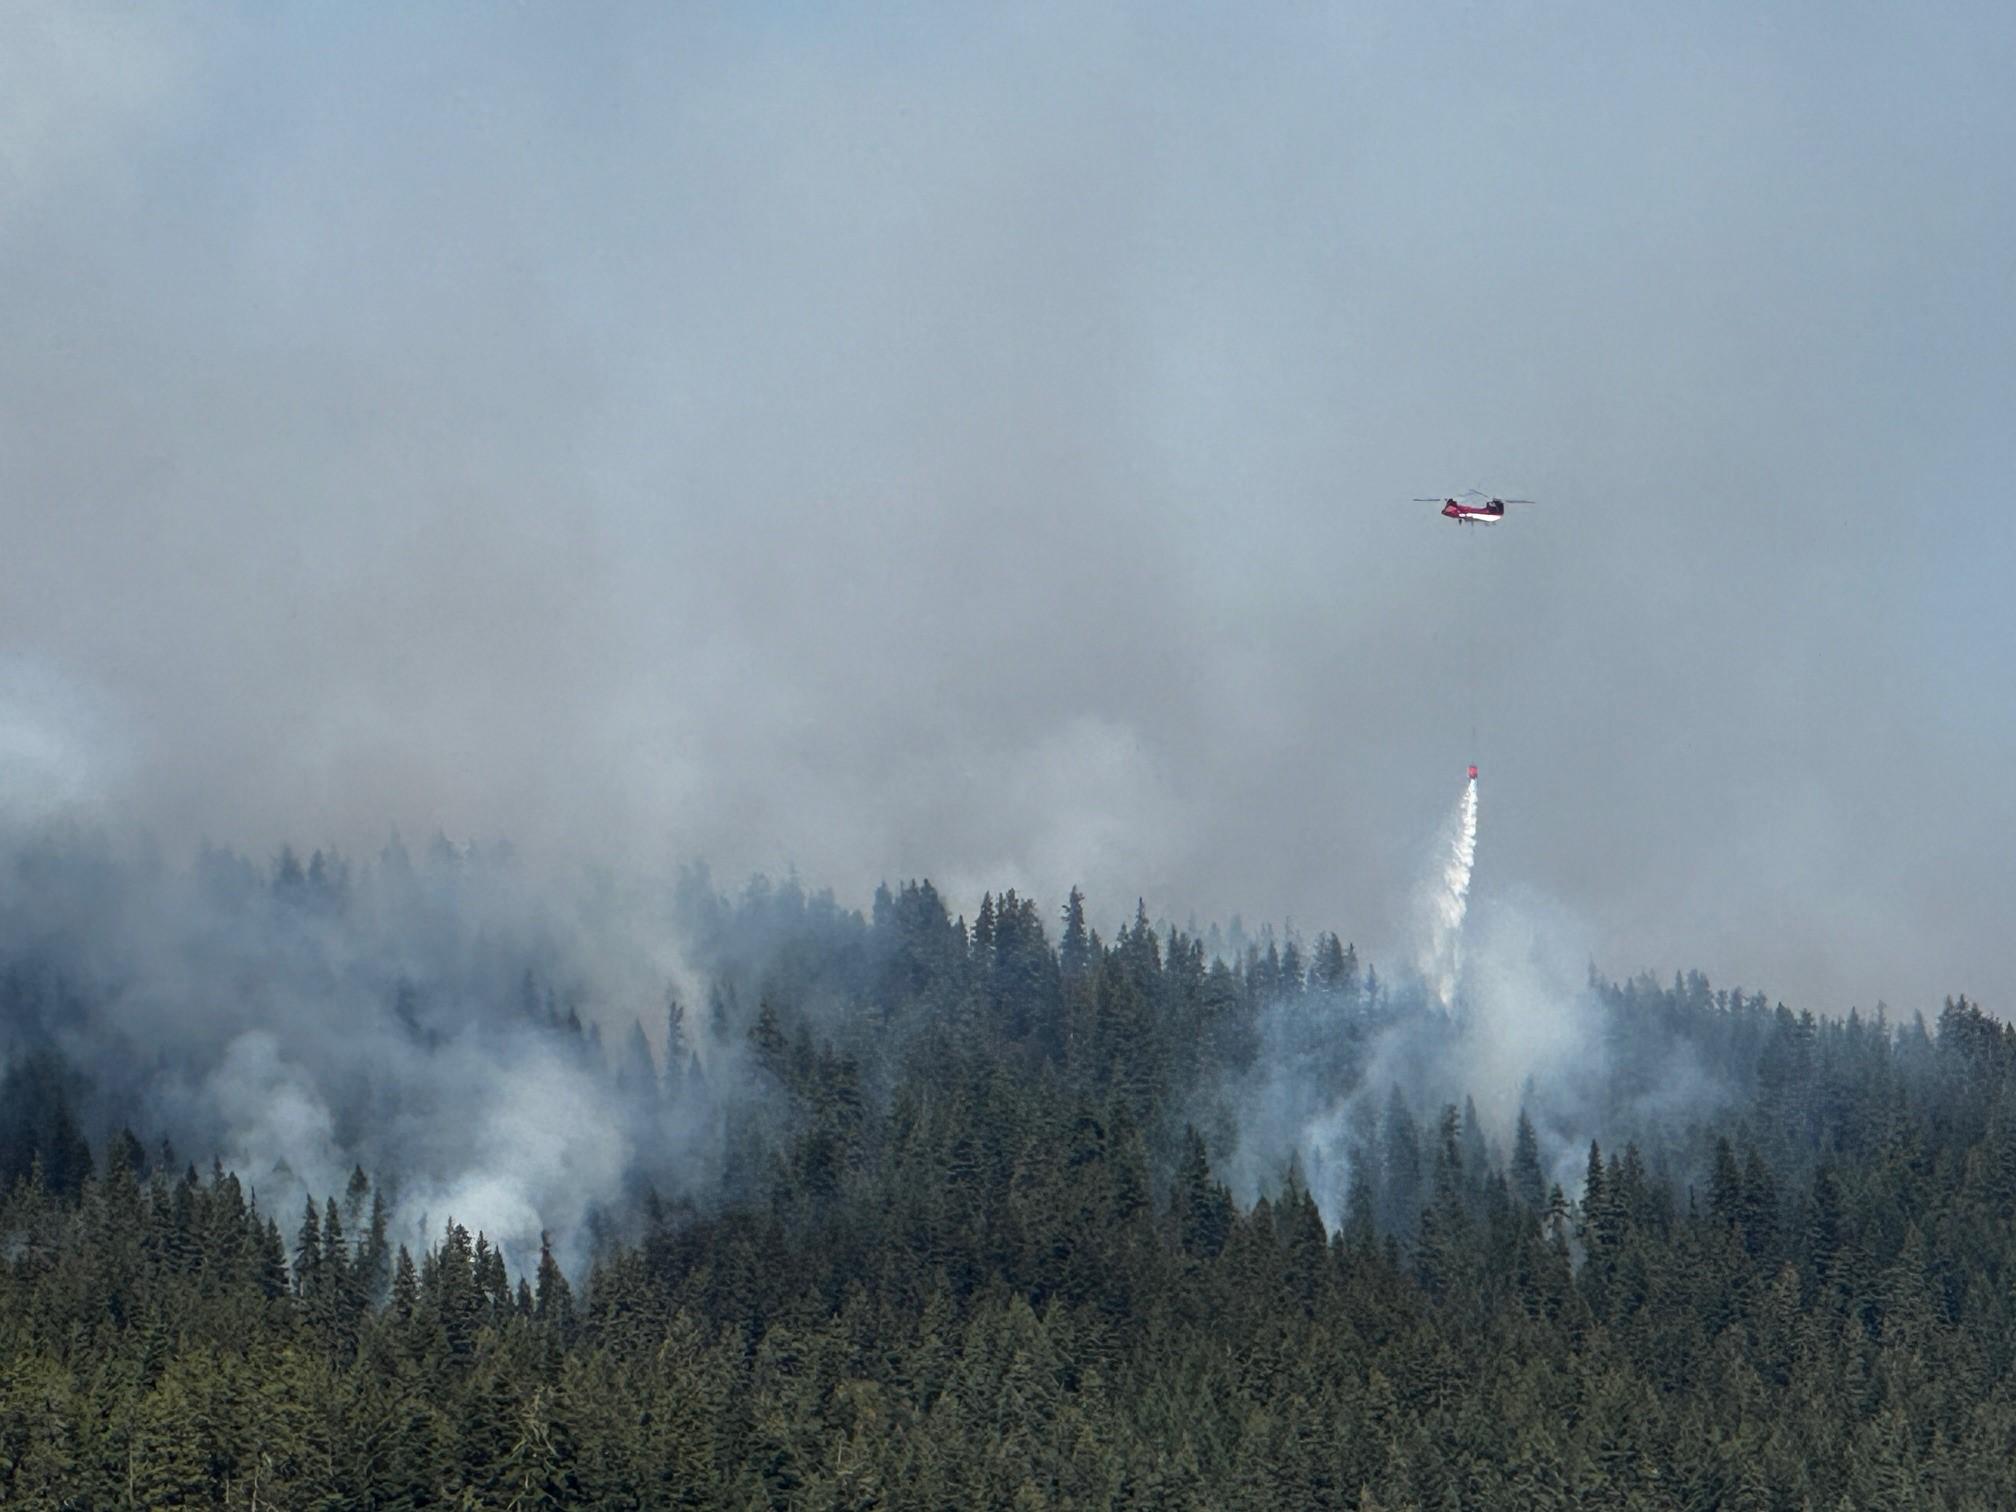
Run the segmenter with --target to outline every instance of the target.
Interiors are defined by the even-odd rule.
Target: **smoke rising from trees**
[[[272,869],[206,849],[193,864],[61,827],[10,836],[0,854],[0,957],[7,992],[0,1055],[10,1063],[52,1049],[77,1077],[77,1105],[94,1144],[123,1125],[149,1141],[166,1136],[189,1159],[235,1170],[271,1212],[293,1213],[304,1196],[338,1193],[359,1164],[394,1196],[395,1238],[423,1249],[452,1217],[522,1260],[551,1229],[577,1263],[598,1205],[617,1212],[651,1181],[686,1192],[720,1156],[707,1142],[719,1099],[737,1086],[734,1047],[721,1048],[711,1083],[688,1083],[697,1037],[674,1042],[673,1004],[683,1009],[670,891],[650,899],[587,876],[567,888],[526,874],[509,856],[436,843],[416,859],[396,840],[367,865],[285,849]]]
[[[510,850],[433,842],[413,855],[396,839],[365,861],[284,849],[269,867],[208,847],[190,863],[61,822],[13,830],[0,854],[0,1060],[35,1082],[52,1053],[83,1136],[99,1147],[122,1128],[238,1174],[269,1213],[341,1191],[360,1167],[389,1201],[392,1239],[424,1251],[453,1218],[521,1266],[547,1233],[567,1268],[670,1203],[695,1212],[754,1201],[803,1155],[801,1099],[833,1097],[883,1118],[913,1056],[985,1052],[1035,1060],[1130,1111],[1160,1151],[1190,1122],[1204,1133],[1209,1158],[1244,1203],[1300,1183],[1333,1228],[1346,1225],[1355,1193],[1384,1231],[1409,1232],[1420,1183],[1390,1170],[1390,1147],[1446,1107],[1463,1107],[1481,1149],[1507,1150],[1522,1117],[1534,1126],[1550,1178],[1569,1186],[1587,1141],[1695,1128],[1729,1093],[1679,1054],[1618,1047],[1587,971],[1586,931],[1542,899],[1492,900],[1477,912],[1458,989],[1402,969],[1386,979],[1336,933],[1155,926],[1141,910],[1105,947],[1075,891],[1061,930],[1012,892],[987,897],[969,927],[928,886],[879,891],[870,917],[788,879],[723,894],[701,868],[651,880],[591,869],[565,879],[526,868]],[[1661,1063],[1658,1078],[1633,1085],[1618,1054]],[[1450,926],[1439,914],[1423,921],[1425,945]]]

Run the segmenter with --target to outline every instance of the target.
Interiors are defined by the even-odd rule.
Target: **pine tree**
[[[663,1101],[675,1104],[685,1096],[687,1070],[695,1055],[687,1031],[685,1009],[676,988],[668,990],[666,1013],[666,1048],[662,1092]]]
[[[570,1286],[553,1255],[549,1234],[542,1231],[540,1260],[538,1265],[535,1316],[553,1326],[564,1336],[571,1331],[573,1320],[573,1300]]]
[[[419,1301],[419,1284],[416,1269],[406,1246],[402,1244],[398,1248],[392,1275],[390,1305],[394,1318],[403,1324],[411,1321]]]
[[[314,1200],[311,1195],[305,1202],[303,1221],[297,1233],[293,1269],[295,1289],[309,1315],[318,1321],[323,1318],[322,1305],[328,1293],[323,1281],[326,1252],[322,1234],[322,1220]]]
[[[1539,1157],[1537,1138],[1526,1110],[1522,1105],[1518,1118],[1510,1174],[1512,1194],[1519,1200],[1536,1211],[1545,1204],[1545,1184]]]
[[[1179,1241],[1185,1253],[1208,1260],[1222,1252],[1232,1227],[1233,1213],[1229,1195],[1212,1180],[1203,1141],[1194,1126],[1187,1126],[1183,1138],[1183,1148],[1172,1198]]]
[[[1422,1200],[1423,1165],[1418,1128],[1397,1082],[1391,1087],[1380,1135],[1381,1226],[1386,1232],[1411,1231],[1417,1223]]]
[[[1090,936],[1085,917],[1083,893],[1074,885],[1070,891],[1063,915],[1064,926],[1059,955],[1061,973],[1067,989],[1087,979],[1094,964]]]

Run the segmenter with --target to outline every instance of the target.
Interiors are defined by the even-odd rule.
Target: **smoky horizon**
[[[2008,18],[1965,4],[1925,15],[1473,9],[1456,18],[1387,7],[1253,19],[1216,6],[690,11],[313,13],[30,2],[0,29],[0,830],[69,823],[153,839],[175,865],[215,843],[270,869],[283,844],[371,859],[391,836],[515,847],[526,876],[565,897],[584,873],[795,877],[865,910],[878,883],[929,876],[960,913],[1007,887],[1054,908],[1078,884],[1113,928],[1133,915],[1337,931],[1379,962],[1416,951],[1419,884],[1468,765],[1481,769],[1475,907],[1541,909],[1607,974],[1700,972],[1821,1014],[1927,1012],[1960,991],[2007,1015],[2016,987],[2000,917],[2016,880],[2005,756],[2016,740],[2001,654],[2016,533],[1993,499],[2016,385],[2011,321]],[[1473,490],[1519,500],[1491,530],[1459,528],[1423,503]]]

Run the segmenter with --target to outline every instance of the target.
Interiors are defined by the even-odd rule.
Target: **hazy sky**
[[[8,0],[0,8],[0,807],[79,809],[270,854],[283,838],[374,852],[386,833],[512,836],[528,852],[784,869],[862,904],[876,879],[929,874],[964,901],[984,886],[1091,890],[1098,912],[1288,919],[1397,956],[1414,883],[1472,757],[1484,765],[1478,896],[1535,896],[1579,919],[1603,970],[1698,968],[1817,1009],[1933,1007],[1950,990],[2016,1008],[2016,837],[2010,418],[2016,410],[2016,18],[2002,5],[1314,5],[799,6],[237,7]],[[1471,486],[1543,499],[1496,531],[1459,531],[1407,499]]]

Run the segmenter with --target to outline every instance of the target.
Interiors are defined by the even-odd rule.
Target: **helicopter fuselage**
[[[1461,524],[1496,524],[1504,519],[1505,511],[1502,503],[1475,507],[1462,505],[1452,499],[1445,502],[1441,514]]]

